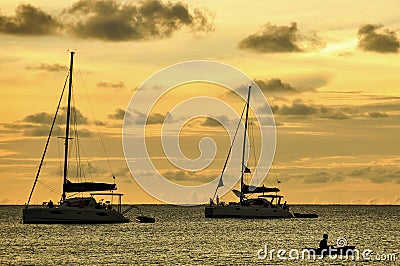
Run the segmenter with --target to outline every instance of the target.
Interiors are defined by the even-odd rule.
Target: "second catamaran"
[[[242,160],[242,167],[241,174],[240,191],[234,190],[235,195],[239,197],[239,202],[229,202],[229,204],[221,203],[214,204],[213,199],[210,200],[210,205],[205,207],[205,217],[208,218],[294,218],[285,201],[282,205],[282,200],[283,196],[276,194],[280,191],[279,188],[262,186],[258,187],[254,187],[244,184],[244,178],[245,174],[250,173],[250,169],[247,168],[244,163],[245,158],[246,140],[246,136],[248,125],[249,104],[250,102],[251,86],[249,86],[247,100],[245,108],[245,121]],[[247,198],[247,195],[259,195],[255,198]],[[221,175],[219,186],[223,184]]]

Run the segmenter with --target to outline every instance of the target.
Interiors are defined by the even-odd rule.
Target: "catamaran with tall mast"
[[[121,207],[121,198],[123,194],[113,192],[116,188],[115,180],[114,183],[84,182],[76,183],[70,181],[68,175],[68,164],[70,145],[69,146],[70,134],[72,85],[74,56],[74,52],[70,51],[70,64],[68,77],[69,81],[68,86],[67,104],[66,113],[65,139],[64,154],[63,177],[61,201],[57,206],[50,200],[46,206],[30,206],[31,198],[39,177],[56,119],[64,92],[64,88],[60,98],[50,131],[38,170],[28,201],[23,210],[23,223],[30,224],[35,224],[44,223],[48,224],[61,223],[122,223],[129,222],[129,219],[124,216]],[[114,207],[111,201],[101,202],[97,202],[94,196],[108,196],[119,201]],[[67,193],[83,193],[85,192],[96,192],[89,195],[91,196],[73,197],[67,197]]]
[[[232,190],[239,199],[239,202],[229,202],[229,204],[221,203],[217,200],[217,204],[214,204],[214,198],[210,199],[210,205],[205,207],[205,217],[208,218],[294,218],[285,201],[282,205],[282,196],[278,194],[280,188],[272,187],[267,187],[263,186],[255,187],[245,184],[244,180],[245,174],[251,174],[250,169],[245,164],[246,139],[248,127],[249,109],[251,86],[249,86],[247,100],[245,108],[245,115],[244,134],[242,156],[242,164],[240,184],[240,191]],[[222,172],[217,189],[218,187],[223,185],[222,177],[224,176]],[[258,195],[258,197],[248,197],[248,195]],[[229,151],[227,161],[230,153]]]

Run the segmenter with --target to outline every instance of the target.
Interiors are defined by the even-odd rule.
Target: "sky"
[[[262,183],[269,186],[278,186],[288,203],[319,204],[400,204],[400,157],[399,153],[400,109],[400,26],[398,1],[183,1],[86,1],[19,1],[3,0],[0,5],[0,93],[1,98],[0,113],[0,204],[24,204],[29,196],[57,104],[68,72],[69,50],[75,50],[74,94],[75,116],[79,134],[79,142],[84,149],[80,152],[86,180],[111,182],[114,174],[119,190],[125,194],[125,203],[162,203],[142,189],[131,175],[125,161],[122,144],[123,117],[128,114],[134,122],[147,119],[145,139],[150,158],[161,174],[174,183],[190,186],[204,184],[219,177],[230,143],[224,123],[234,123],[222,111],[217,120],[202,115],[187,121],[174,116],[170,125],[180,127],[179,144],[186,157],[194,159],[200,156],[199,143],[206,137],[214,139],[215,157],[203,170],[190,171],[177,168],[164,153],[161,141],[162,124],[172,109],[187,99],[204,95],[217,98],[231,106],[239,114],[245,103],[222,86],[203,83],[180,85],[161,97],[154,105],[148,118],[138,111],[126,114],[127,105],[139,86],[153,74],[170,65],[192,60],[210,60],[230,65],[246,74],[257,83],[270,105],[276,124],[276,151],[271,170]],[[60,198],[63,143],[57,136],[63,136],[63,121],[61,117],[56,124],[43,169],[32,200],[36,203]],[[256,133],[253,144],[256,161],[260,139]],[[230,191],[221,200],[236,200]],[[71,163],[69,172],[72,179],[77,167]],[[143,178],[150,173],[142,171]],[[233,163],[241,159],[232,158]]]

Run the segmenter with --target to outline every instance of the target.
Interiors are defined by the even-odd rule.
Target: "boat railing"
[[[123,194],[119,193],[114,193],[110,192],[112,193],[93,193],[89,194],[93,197],[96,196],[111,196],[113,198],[115,195],[118,198],[117,209],[118,212],[121,213],[122,213],[122,198]]]

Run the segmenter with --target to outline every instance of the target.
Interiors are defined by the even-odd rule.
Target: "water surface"
[[[157,264],[216,265],[360,265],[400,265],[400,222],[400,206],[346,206],[342,205],[320,206],[316,205],[292,206],[296,212],[319,213],[320,219],[273,219],[269,220],[251,219],[204,219],[204,206],[183,207],[164,205],[140,205],[143,213],[156,218],[156,224],[141,224],[134,222],[125,224],[103,225],[25,225],[21,223],[22,206],[0,206],[0,265],[113,265]],[[306,247],[317,247],[323,233],[329,233],[329,244],[336,245],[336,238],[346,238],[349,245],[354,245],[361,251],[368,248],[373,251],[368,261],[362,258],[346,260],[342,258],[307,259],[305,260],[298,259],[281,260],[274,251],[272,258],[260,259],[257,255],[258,251],[266,246],[268,251],[282,249],[288,252],[292,249],[301,250]],[[376,261],[376,256],[396,253],[397,261]],[[139,213],[131,213],[131,217],[135,217]]]

